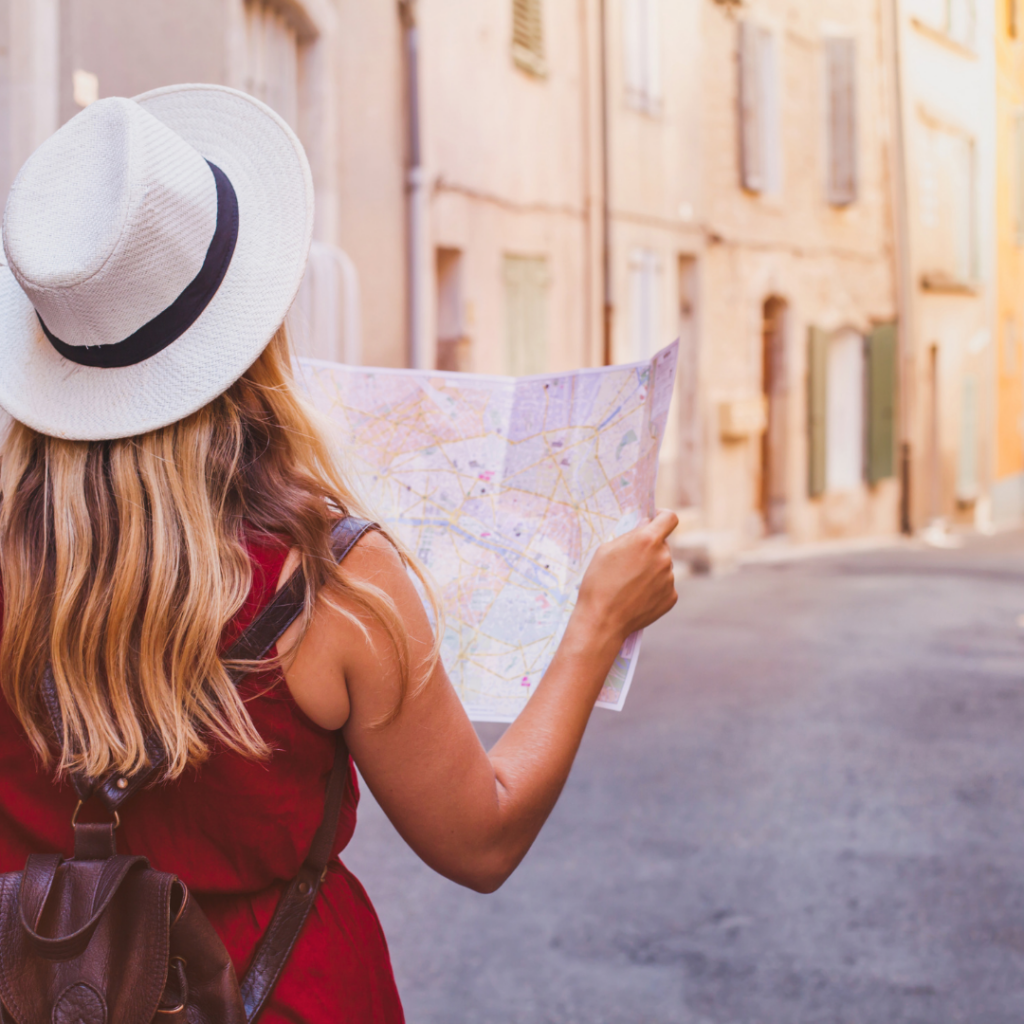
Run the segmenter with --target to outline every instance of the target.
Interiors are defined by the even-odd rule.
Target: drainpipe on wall
[[[914,287],[910,243],[906,141],[903,93],[900,0],[890,0],[888,5],[891,21],[891,45],[892,99],[894,119],[892,194],[895,241],[898,317],[899,381],[898,421],[899,431],[900,528],[905,535],[913,532],[911,480],[912,476],[912,421],[911,399],[914,374]]]
[[[612,281],[611,213],[609,157],[608,62],[608,44],[606,0],[600,0],[599,8],[600,26],[600,54],[601,62],[600,79],[602,167],[602,266],[603,288],[603,361],[605,365],[612,365],[612,351],[614,300]]]
[[[427,369],[428,347],[425,325],[427,276],[424,255],[427,238],[426,219],[427,210],[426,177],[422,161],[419,76],[420,43],[416,0],[398,0],[403,24],[407,97],[408,164],[406,176],[407,208],[407,245],[409,362],[413,369]]]

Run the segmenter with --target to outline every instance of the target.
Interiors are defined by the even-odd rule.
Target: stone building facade
[[[996,0],[899,0],[896,34],[899,127],[902,140],[899,155],[905,201],[900,205],[902,247],[899,256],[903,329],[903,428],[909,462],[909,519],[912,526],[991,523],[994,467],[995,375],[996,165],[997,117],[995,83]]]
[[[310,153],[317,198],[314,260],[294,316],[298,333],[312,355],[371,364],[524,374],[642,358],[679,336],[681,357],[675,409],[663,452],[660,501],[681,510],[684,528],[726,553],[775,535],[799,541],[892,533],[941,515],[964,517],[987,495],[991,443],[978,425],[974,490],[958,451],[972,421],[964,367],[985,365],[985,220],[977,199],[994,160],[993,130],[982,117],[966,150],[950,130],[933,146],[932,122],[955,126],[971,104],[984,103],[990,66],[980,54],[988,16],[973,12],[968,46],[965,10],[993,0],[463,0],[4,0],[0,4],[0,189],[38,142],[94,96],[127,95],[186,79],[229,84],[259,94],[293,124]],[[975,262],[966,267],[956,231],[925,226],[968,167],[976,208]],[[927,406],[929,359],[941,352],[941,393]],[[938,67],[950,104],[925,84]],[[948,252],[951,267],[926,265],[931,254]]]
[[[704,168],[701,387],[706,437],[704,521],[741,545],[765,535],[782,534],[800,540],[893,533],[899,528],[893,409],[896,304],[891,133],[885,67],[884,0],[751,0],[741,5],[703,5]]]

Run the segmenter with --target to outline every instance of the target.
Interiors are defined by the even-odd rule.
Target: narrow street
[[[417,862],[365,791],[360,826],[345,859],[369,890],[383,920],[410,1024],[1018,1024],[1024,1019],[1024,628],[1024,534],[970,542],[958,551],[903,549],[751,567],[721,578],[683,579],[676,611],[647,634],[641,665],[624,713],[596,712],[565,794],[532,852],[501,892],[485,897],[455,887]],[[486,743],[501,730],[481,727]]]

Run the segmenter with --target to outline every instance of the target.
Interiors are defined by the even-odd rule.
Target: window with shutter
[[[649,249],[638,249],[633,252],[630,263],[630,359],[636,361],[648,358],[657,351],[660,331],[660,267],[657,253]]]
[[[867,477],[871,485],[895,475],[895,459],[897,426],[896,415],[898,387],[898,338],[896,324],[878,326],[868,337],[868,432]]]
[[[960,441],[957,470],[957,498],[963,502],[970,502],[977,499],[979,492],[979,432],[978,381],[976,375],[970,374],[964,377],[962,384],[960,419]]]
[[[504,260],[505,297],[506,301],[506,355],[508,371],[511,375],[518,376],[544,373],[547,361],[547,297],[549,277],[546,258],[507,255]]]
[[[977,16],[976,0],[946,0],[946,30],[951,39],[967,47],[974,47],[976,40]]]
[[[975,164],[976,158],[974,140],[953,128],[934,123],[925,127],[921,152],[921,186],[918,193],[920,213],[922,258],[924,263],[923,285],[930,290],[941,290],[951,287],[958,288],[971,284],[977,279],[979,247],[978,199]]]
[[[297,29],[281,9],[265,0],[246,0],[244,11],[245,15],[244,89],[267,104],[279,114],[294,128],[298,127],[299,103],[300,45]]]
[[[812,498],[822,495],[826,490],[827,442],[828,353],[829,349],[828,336],[824,330],[812,326],[809,331],[808,358],[808,491]]]
[[[760,27],[750,22],[740,22],[739,71],[739,110],[741,174],[743,188],[760,193],[764,188],[761,101],[759,61],[761,54],[759,43]]]
[[[748,21],[740,22],[739,64],[739,127],[742,186],[748,191],[777,195],[782,186],[782,150],[779,69],[779,52],[777,36],[770,28]]]
[[[439,248],[436,253],[437,311],[436,364],[439,370],[468,371],[470,359],[470,341],[465,328],[463,289],[462,283],[463,255],[459,249]]]
[[[828,116],[828,199],[832,205],[842,206],[851,204],[857,200],[858,172],[856,83],[856,44],[852,38],[830,38],[825,43]]]
[[[658,26],[659,5],[662,0],[624,0],[625,26],[624,39],[627,100],[634,108],[650,114],[658,114],[662,105],[660,54],[661,41]]]
[[[951,156],[951,167],[952,185],[957,201],[953,209],[955,230],[956,270],[961,281],[974,281],[977,276],[977,250],[978,246],[977,205],[975,178],[975,152],[973,140],[961,138],[954,140]]]
[[[864,479],[865,461],[864,443],[865,439],[865,346],[863,337],[855,331],[847,329],[837,333],[829,339],[827,360],[826,435],[826,488],[830,491],[850,491],[858,487]]]
[[[512,49],[513,60],[517,66],[531,74],[541,76],[546,74],[546,68],[543,26],[542,0],[513,0]]]

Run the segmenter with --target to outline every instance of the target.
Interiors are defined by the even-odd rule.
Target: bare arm
[[[566,780],[596,698],[625,637],[669,611],[676,599],[667,537],[678,521],[672,513],[662,512],[653,521],[600,548],[585,575],[576,606],[556,655],[525,709],[488,756],[479,741],[440,663],[391,725],[376,725],[393,707],[399,691],[399,668],[383,628],[363,617],[368,635],[322,600],[316,609],[314,622],[286,671],[287,682],[302,710],[325,728],[342,728],[349,747],[369,787],[401,835],[427,864],[455,881],[481,891],[492,891],[502,884],[525,855],[553,807]],[[383,538],[370,534],[346,560],[347,572],[385,590],[393,598],[409,633],[413,656],[413,680],[422,680],[432,642],[430,626],[418,596],[395,552]],[[280,648],[288,651],[287,633]]]

